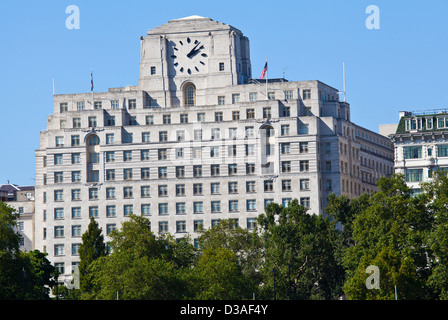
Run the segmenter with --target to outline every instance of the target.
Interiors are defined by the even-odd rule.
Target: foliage
[[[102,235],[102,231],[98,224],[92,216],[88,228],[88,229],[82,236],[82,243],[79,250],[80,262],[79,268],[80,280],[80,288],[83,293],[87,295],[91,292],[92,288],[92,280],[93,274],[90,267],[93,262],[101,257],[106,256],[106,246],[104,242],[104,236]]]
[[[17,216],[14,209],[0,201],[0,299],[4,300],[9,299],[15,299],[40,300],[49,299],[49,287],[54,285],[52,278],[55,269],[46,258],[46,254],[36,250],[26,253],[19,251],[20,236],[14,229],[17,224]]]
[[[339,235],[335,228],[335,223],[329,219],[319,215],[308,214],[306,209],[299,204],[297,200],[292,200],[287,208],[272,202],[266,209],[266,213],[259,216],[258,220],[261,230],[261,236],[264,240],[263,247],[265,251],[265,260],[262,269],[264,283],[263,294],[264,298],[271,298],[275,296],[280,299],[335,299],[342,295],[343,270],[336,257]]]

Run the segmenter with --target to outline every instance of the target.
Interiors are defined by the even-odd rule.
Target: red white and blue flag
[[[267,71],[268,66],[267,64],[267,60],[265,64],[265,65],[262,71],[260,78],[263,79],[264,79],[265,75]]]
[[[93,80],[93,72],[91,68],[91,90],[92,92],[94,87]]]

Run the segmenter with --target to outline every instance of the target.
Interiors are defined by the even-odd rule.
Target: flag
[[[93,80],[93,72],[91,68],[91,90],[92,92],[94,87]]]
[[[262,71],[260,78],[263,79],[264,79],[265,75],[267,71],[268,66],[267,65],[267,60],[266,63]]]

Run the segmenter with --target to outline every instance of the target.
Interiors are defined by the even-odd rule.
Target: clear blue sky
[[[379,124],[396,123],[400,110],[418,110],[448,107],[448,22],[448,0],[411,1],[399,0],[362,0],[268,1],[256,0],[196,1],[151,1],[110,1],[60,0],[24,1],[16,0],[2,3],[0,7],[0,183],[10,182],[21,185],[34,185],[34,151],[39,148],[39,133],[46,128],[46,118],[52,111],[52,76],[56,79],[56,93],[90,92],[90,67],[94,69],[95,91],[106,91],[110,87],[138,85],[140,49],[139,37],[151,29],[173,19],[194,15],[205,16],[238,28],[250,39],[253,77],[258,77],[266,59],[269,58],[269,78],[282,77],[284,69],[288,80],[318,80],[342,90],[342,61],[346,63],[347,98],[352,110],[352,121],[377,132]],[[364,24],[368,16],[365,12],[368,5],[376,5],[380,10],[380,30],[368,30]],[[77,5],[80,10],[80,30],[67,30],[65,22],[68,16],[65,12],[68,5]]]

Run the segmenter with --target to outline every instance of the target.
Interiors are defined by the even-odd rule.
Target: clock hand
[[[200,51],[203,47],[202,45],[201,48],[197,49],[196,49],[201,43],[199,42],[187,55],[188,58],[191,58],[192,57]]]

